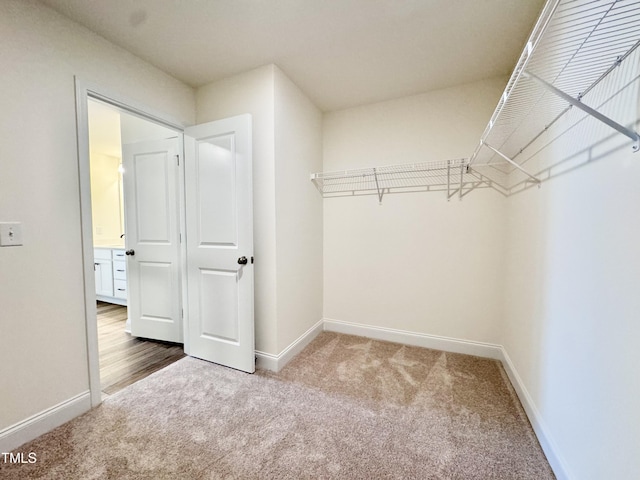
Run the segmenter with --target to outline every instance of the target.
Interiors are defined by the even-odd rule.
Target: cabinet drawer
[[[114,280],[114,297],[119,298],[126,299],[127,297],[127,282],[124,280]]]
[[[110,260],[112,259],[111,254],[111,249],[95,248],[94,249],[94,259],[99,260]]]
[[[114,280],[126,280],[126,261],[122,260],[114,260],[113,263],[113,272]]]
[[[123,249],[113,249],[113,260],[126,260],[125,250]]]

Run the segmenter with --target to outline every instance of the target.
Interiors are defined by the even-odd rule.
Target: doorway
[[[179,132],[90,97],[87,102],[93,250],[96,296],[97,328],[100,374],[100,390],[103,397],[114,393],[185,356],[181,338],[182,324],[175,326],[181,333],[168,339],[153,333],[132,335],[130,320],[138,305],[131,298],[131,283],[135,293],[137,282],[131,282],[140,274],[127,268],[127,256],[135,251],[127,247],[132,243],[127,241],[127,224],[134,215],[131,210],[137,207],[145,193],[139,194],[129,186],[128,193],[124,183],[132,184],[132,180],[125,181],[126,175],[136,176],[133,170],[126,173],[127,154],[150,144],[154,147],[168,139],[177,145]],[[163,170],[162,158],[152,156],[147,163],[146,177],[155,177],[153,170]],[[176,198],[171,198],[175,205],[173,226],[175,230],[174,236],[179,236],[179,223]],[[174,285],[175,297],[172,302],[180,309],[180,285]],[[153,186],[144,178],[139,178],[138,186],[153,190]],[[179,247],[175,241],[173,257],[180,257]],[[177,179],[175,179],[174,197],[178,196]],[[150,200],[157,200],[152,192]],[[167,319],[159,317],[165,324]]]
[[[132,101],[76,79],[76,95],[78,158],[88,367],[91,404],[96,407],[102,401],[99,360],[96,289],[102,278],[97,276],[92,202],[89,133],[89,101],[99,101],[134,119],[167,129],[175,136],[159,140],[139,140],[122,145],[124,228],[124,248],[112,248],[111,261],[117,253],[126,261],[126,280],[127,316],[133,336],[184,344],[184,354],[250,373],[255,371],[253,292],[252,122],[249,113],[187,127]]]

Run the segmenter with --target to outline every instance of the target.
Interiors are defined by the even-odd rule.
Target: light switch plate
[[[0,224],[0,246],[17,246],[22,245],[22,224],[17,222],[4,222]]]

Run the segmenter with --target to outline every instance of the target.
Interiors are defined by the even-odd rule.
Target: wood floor
[[[99,353],[100,367],[101,391],[105,394],[110,395],[170,364],[185,356],[182,345],[178,344],[148,340],[134,337],[124,331],[127,317],[127,307],[101,302],[97,302],[97,309]]]

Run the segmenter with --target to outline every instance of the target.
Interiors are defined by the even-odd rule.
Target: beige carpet
[[[12,466],[0,463],[0,479],[315,479],[553,479],[553,474],[500,364],[496,361],[324,332],[278,374],[260,371],[251,375],[187,357],[108,398],[98,408],[17,450],[37,453],[37,463]]]

